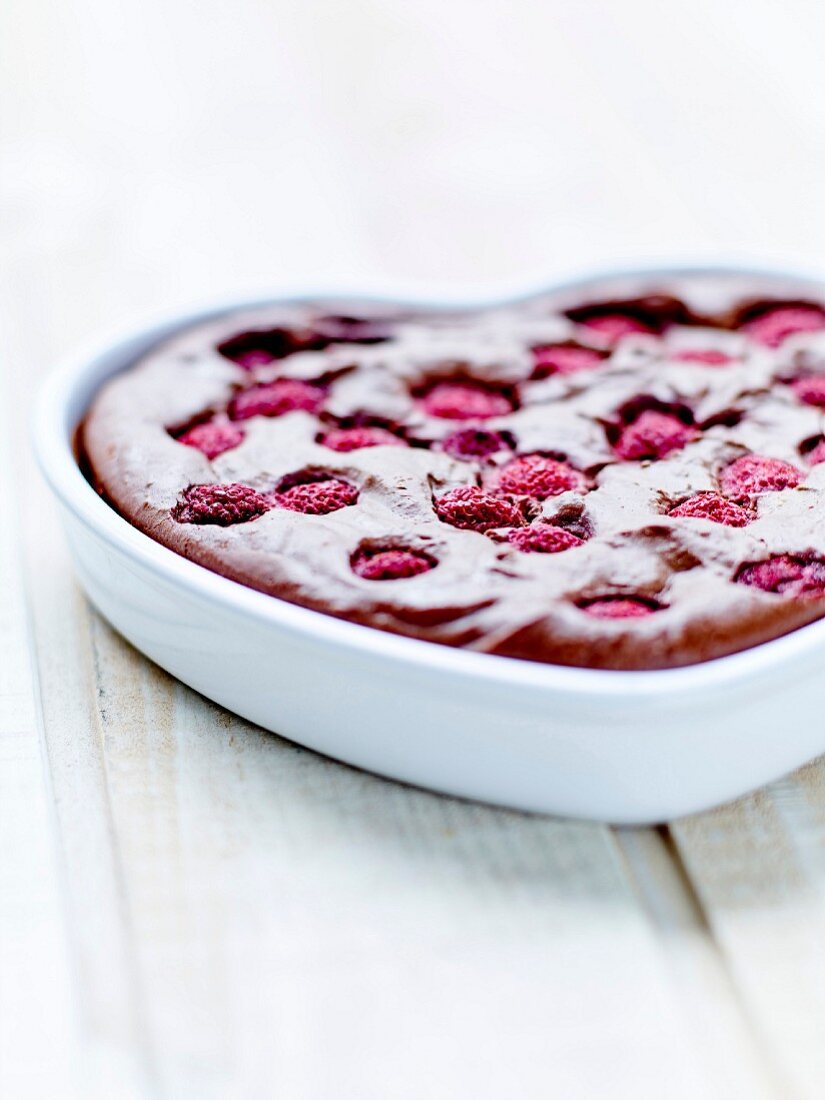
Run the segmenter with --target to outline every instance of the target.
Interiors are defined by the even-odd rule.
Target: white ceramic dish
[[[79,577],[93,604],[132,644],[186,684],[251,721],[320,752],[381,774],[444,792],[523,809],[626,823],[653,822],[708,808],[776,778],[825,750],[825,726],[818,720],[825,706],[825,619],[760,647],[699,665],[667,671],[618,672],[549,666],[462,651],[374,631],[279,601],[214,574],[152,541],[109,508],[85,481],[72,452],[72,434],[99,385],[173,331],[212,315],[251,304],[233,301],[154,324],[73,360],[49,376],[36,411],[35,444],[41,467],[57,499]]]

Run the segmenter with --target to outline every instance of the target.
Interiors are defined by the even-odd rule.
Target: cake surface
[[[781,635],[825,614],[825,288],[790,279],[697,274],[600,280],[498,307],[460,311],[354,301],[284,302],[228,315],[182,330],[102,387],[82,426],[82,447],[94,485],[125,519],[162,544],[215,572],[279,598],[378,629],[473,650],[565,665],[620,669],[668,668],[723,656]]]

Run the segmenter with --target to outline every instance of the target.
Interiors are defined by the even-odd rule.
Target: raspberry
[[[257,518],[269,510],[270,505],[265,497],[250,487],[239,483],[194,485],[184,491],[183,498],[172,510],[172,517],[180,523],[226,526],[248,522]]]
[[[796,379],[790,383],[792,390],[799,399],[806,404],[825,409],[825,375],[817,375]]]
[[[277,506],[288,510],[311,515],[324,515],[355,504],[359,497],[359,490],[349,483],[335,478],[326,478],[318,480],[299,483],[283,491],[272,493],[272,500]]]
[[[422,405],[427,415],[444,419],[482,420],[506,415],[513,411],[514,402],[501,391],[476,382],[445,382],[436,383],[422,396]]]
[[[670,358],[678,362],[694,363],[716,367],[725,366],[735,361],[734,357],[722,351],[715,349],[694,349],[686,348],[674,352]]]
[[[805,455],[807,462],[812,466],[825,462],[825,439],[820,439]]]
[[[274,361],[275,357],[269,352],[262,348],[254,348],[238,353],[232,357],[235,362],[244,369],[252,371],[257,367],[266,365]]]
[[[299,352],[323,350],[336,343],[344,343],[368,345],[382,342],[390,338],[391,330],[387,324],[354,317],[329,315],[317,318],[313,327],[277,328],[266,330],[243,332],[225,341],[216,348],[219,353],[245,369],[251,370]]]
[[[747,509],[714,492],[704,492],[691,497],[670,510],[669,515],[674,517],[697,518],[732,527],[742,527],[750,523],[754,517]]]
[[[382,445],[389,446],[405,446],[404,441],[388,430],[380,427],[370,426],[333,429],[324,435],[321,441],[323,445],[337,452],[345,452]]]
[[[516,496],[528,496],[538,500],[543,500],[570,490],[582,490],[585,486],[586,480],[583,474],[565,462],[537,454],[528,454],[513,459],[491,478],[491,485],[496,491]]]
[[[318,385],[299,380],[283,378],[241,391],[230,404],[229,413],[232,420],[241,420],[256,416],[276,417],[294,411],[317,412],[324,400],[324,389]]]
[[[720,482],[723,493],[735,500],[743,500],[751,496],[770,491],[779,491],[797,486],[803,478],[802,472],[789,463],[776,459],[753,454],[747,454],[737,459],[726,468],[721,475]]]
[[[584,544],[584,540],[567,530],[548,523],[538,523],[533,526],[514,529],[508,532],[508,541],[521,552],[556,553]]]
[[[454,458],[461,459],[484,459],[502,450],[510,449],[510,445],[502,434],[481,429],[467,428],[456,431],[443,440],[441,445],[443,450]]]
[[[351,562],[351,567],[356,574],[364,579],[378,581],[404,579],[412,577],[428,571],[435,567],[437,563],[432,557],[420,551],[396,549],[378,550],[370,550],[362,549],[355,554]]]
[[[816,306],[782,306],[766,310],[742,326],[742,330],[754,340],[770,348],[778,348],[788,337],[802,333],[813,333],[825,329],[825,311]]]
[[[436,514],[440,520],[457,528],[485,532],[494,528],[523,526],[524,521],[520,508],[515,502],[505,497],[492,495],[475,486],[467,486],[453,489],[434,501],[434,506]]]
[[[214,420],[194,426],[177,437],[178,441],[186,445],[200,450],[208,459],[212,460],[221,454],[238,446],[245,437],[244,431],[227,421]]]
[[[616,343],[626,336],[637,334],[653,334],[654,330],[648,325],[636,318],[620,312],[606,312],[599,314],[593,315],[580,321],[579,323],[611,345]]]
[[[674,414],[653,409],[646,409],[633,421],[623,428],[614,446],[615,453],[624,460],[660,459],[673,451],[680,449],[697,437],[698,433],[694,426],[686,424]]]
[[[307,333],[283,328],[275,328],[268,330],[243,332],[219,344],[216,351],[248,371],[259,366],[263,366],[303,349]]]
[[[825,594],[825,560],[808,555],[780,554],[759,562],[744,563],[739,569],[734,578],[735,582],[758,588],[764,591],[799,598],[822,598]]]
[[[600,619],[619,619],[644,617],[662,608],[652,601],[637,597],[606,596],[590,600],[579,605],[584,612],[592,617]]]
[[[537,346],[532,348],[534,362],[533,379],[538,380],[557,374],[565,375],[599,367],[605,359],[604,354],[594,349],[567,344],[569,345],[553,345]]]

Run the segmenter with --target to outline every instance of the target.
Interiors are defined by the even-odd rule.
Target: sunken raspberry
[[[532,348],[534,367],[532,378],[537,381],[555,374],[566,375],[598,367],[604,362],[605,354],[592,348],[566,344],[537,346]]]
[[[825,462],[825,439],[820,439],[804,456],[807,462],[812,466]]]
[[[172,517],[180,523],[226,526],[252,521],[269,510],[270,504],[265,497],[250,487],[239,483],[194,485],[185,490],[180,501],[172,510]]]
[[[707,348],[698,348],[694,349],[684,348],[673,352],[670,356],[671,360],[679,362],[692,363],[715,367],[725,366],[735,361],[734,357],[720,350]]]
[[[815,375],[794,380],[790,384],[793,391],[798,398],[806,404],[820,408],[825,408],[825,375]]]
[[[512,529],[508,534],[508,541],[521,552],[556,553],[584,544],[584,540],[565,529],[548,523],[537,523],[532,526]]]
[[[482,420],[506,415],[513,411],[514,403],[503,391],[472,381],[446,381],[436,383],[422,397],[422,406],[427,415],[444,419],[473,420]]]
[[[245,437],[244,431],[235,425],[225,420],[214,420],[209,422],[198,424],[176,437],[178,441],[186,445],[200,450],[208,459],[212,460],[221,454],[238,446]]]
[[[653,409],[646,409],[634,420],[623,428],[614,446],[615,453],[621,458],[628,461],[663,458],[671,452],[682,448],[698,436],[697,428],[685,423],[673,414]]]
[[[428,571],[435,567],[437,563],[431,556],[420,551],[399,549],[373,550],[362,549],[355,554],[351,562],[351,567],[356,574],[364,579],[376,581],[406,579]]]
[[[750,523],[754,517],[749,510],[714,492],[702,492],[688,499],[670,510],[669,515],[673,517],[703,519],[726,526],[742,527]]]
[[[481,429],[468,428],[458,430],[444,439],[441,444],[442,449],[451,456],[458,459],[484,459],[503,450],[511,449],[507,439],[500,433]]]
[[[655,602],[638,597],[604,596],[584,602],[579,605],[584,612],[592,617],[600,619],[618,619],[643,617],[662,609]]]
[[[301,482],[283,491],[272,493],[272,500],[277,506],[288,510],[311,515],[325,515],[356,503],[359,497],[359,490],[348,482],[335,478],[326,478],[313,481]]]
[[[251,371],[258,367],[267,365],[273,361],[275,357],[268,351],[262,348],[253,348],[246,351],[239,352],[233,357],[233,361],[244,369]]]
[[[818,332],[825,328],[825,311],[816,306],[800,305],[802,306],[781,306],[764,311],[742,326],[742,331],[756,341],[770,348],[777,348],[788,338],[797,334]]]
[[[604,342],[611,345],[616,343],[626,336],[637,334],[653,334],[654,330],[648,325],[633,316],[619,312],[607,312],[593,315],[578,322],[589,331],[600,337]]]
[[[240,391],[230,404],[229,413],[232,420],[242,420],[256,416],[277,417],[293,411],[317,412],[324,400],[324,389],[318,385],[301,380],[284,378]]]
[[[658,409],[645,409],[632,421],[621,430],[613,448],[619,458],[631,462],[647,459],[662,459],[672,451],[679,451],[688,443],[695,439],[698,433],[696,429],[670,412],[662,412]]]
[[[216,348],[219,353],[243,368],[250,371],[301,350],[306,346],[307,333],[302,330],[292,330],[284,328],[275,328],[267,330],[251,331],[238,334],[223,342]]]
[[[538,454],[529,454],[514,458],[490,478],[490,485],[495,491],[516,496],[528,496],[538,500],[544,500],[570,490],[583,490],[587,484],[583,474],[566,462]]]
[[[375,426],[355,427],[333,429],[324,435],[320,441],[325,446],[337,452],[348,452],[360,449],[378,446],[404,446],[405,442],[389,430]]]
[[[747,454],[737,459],[722,472],[720,483],[723,493],[735,500],[742,500],[762,493],[796,487],[803,478],[802,472],[794,466],[781,460],[754,454]]]
[[[521,511],[517,503],[504,496],[495,496],[475,486],[468,486],[453,489],[434,501],[435,512],[440,520],[457,528],[484,532],[496,528],[522,526],[524,521]]]
[[[758,588],[764,591],[799,598],[825,598],[825,560],[808,555],[780,554],[758,562],[751,562],[741,565],[734,578],[735,582]]]

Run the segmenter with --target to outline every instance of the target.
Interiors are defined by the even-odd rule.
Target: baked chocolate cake
[[[805,282],[724,274],[612,279],[488,309],[433,311],[364,301],[278,303],[189,327],[103,386],[82,427],[82,443],[94,483],[110,504],[144,533],[203,566],[275,597],[372,627],[444,644],[544,662],[612,669],[664,668],[715,658],[779,636],[825,614],[825,290]]]

